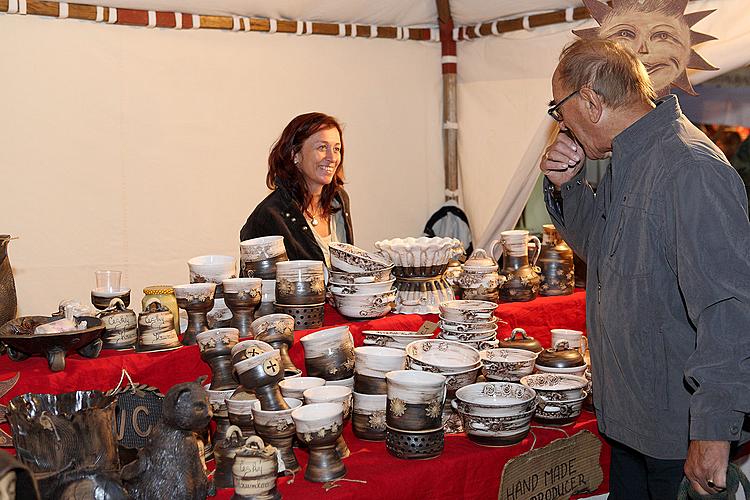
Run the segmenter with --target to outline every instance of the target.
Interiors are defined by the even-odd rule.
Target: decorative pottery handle
[[[529,239],[534,241],[535,243],[535,254],[532,260],[531,266],[536,266],[536,264],[540,255],[541,251],[541,243],[538,237],[534,236],[530,236]]]
[[[249,445],[254,444],[258,447],[258,448],[262,450],[265,448],[265,444],[263,440],[259,436],[255,435],[252,435],[246,439],[245,444],[246,447],[252,447]],[[231,428],[236,426],[232,426],[231,425],[230,430]],[[240,434],[241,436],[241,432],[240,430]]]
[[[227,439],[231,438],[233,434],[238,434],[240,439],[243,437],[241,429],[238,426],[234,425],[230,425],[227,429],[225,434],[226,438]]]
[[[520,334],[522,337],[522,339],[528,339],[527,333],[524,328],[517,327],[519,328],[514,328],[511,333],[510,340],[515,340],[516,334]]]
[[[587,336],[583,335],[581,337],[581,342],[580,351],[583,356],[589,349]]]
[[[458,412],[458,407],[456,398],[451,401],[451,407],[452,407],[454,411]]]
[[[566,350],[571,349],[570,346],[569,341],[565,339],[562,339],[555,343],[553,347],[555,351]]]
[[[164,306],[163,305],[158,297],[152,297],[148,299],[147,299],[145,303],[143,305],[143,310],[144,312],[148,310],[149,306],[154,303],[158,303],[160,307],[160,308]]]
[[[125,310],[125,306],[123,300],[118,297],[114,297],[110,302],[107,308],[97,314],[97,317],[100,317],[106,313],[118,310]]]
[[[503,252],[503,248],[501,240],[497,239],[491,242],[489,249],[489,254],[494,260],[498,261],[500,259],[499,258],[495,256],[495,250],[499,243],[500,245],[501,252],[500,256],[502,256]]]

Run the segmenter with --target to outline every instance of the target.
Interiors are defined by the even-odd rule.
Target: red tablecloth
[[[386,452],[384,443],[362,441],[353,436],[350,424],[344,429],[344,435],[352,455],[344,461],[348,471],[345,479],[366,481],[366,483],[339,481],[337,487],[326,493],[326,499],[355,498],[361,500],[373,498],[497,498],[502,468],[508,460],[535,447],[539,448],[558,438],[586,429],[598,435],[594,415],[585,411],[574,425],[556,429],[534,429],[524,441],[511,447],[489,448],[474,444],[463,435],[446,435],[444,452],[439,458],[423,461],[407,461],[394,458]],[[165,392],[174,384],[210,374],[208,366],[201,361],[196,345],[168,352],[136,354],[132,352],[103,351],[99,358],[93,360],[74,355],[67,358],[65,371],[56,373],[50,372],[45,358],[32,358],[16,363],[4,356],[0,360],[0,381],[11,377],[18,371],[22,372],[19,382],[1,401],[5,404],[14,396],[28,392],[55,393],[92,389],[107,390],[116,386],[121,377],[121,371],[124,367],[135,382],[151,385]],[[508,324],[499,328],[498,338],[506,337],[512,328],[522,327],[546,347],[550,344],[550,328],[563,328],[585,330],[585,298],[583,292],[578,291],[572,295],[561,297],[541,297],[531,302],[501,304],[495,313]],[[356,345],[362,345],[362,330],[416,330],[425,320],[438,321],[437,315],[391,315],[377,320],[350,322],[328,306],[325,313],[325,326],[349,323]],[[293,481],[284,477],[278,481],[280,492],[284,498],[303,498],[324,493],[322,485],[305,481],[301,473]],[[289,353],[295,364],[304,370],[304,352],[297,341]],[[610,452],[604,443],[601,460],[606,477]],[[303,471],[307,460],[306,451],[295,450]],[[231,498],[232,490],[220,490],[217,498]],[[296,331],[296,340],[312,331]],[[607,492],[607,479],[596,492]]]

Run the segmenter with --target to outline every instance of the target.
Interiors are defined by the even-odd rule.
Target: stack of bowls
[[[240,275],[243,277],[255,277],[267,280],[274,280],[276,276],[276,263],[288,260],[287,253],[283,241],[283,236],[274,235],[276,236],[266,236],[243,241],[240,244]]]
[[[586,390],[589,381],[584,377],[566,374],[540,373],[526,376],[521,379],[521,384],[535,390],[539,396],[540,402],[536,409],[535,418],[541,422],[552,425],[565,425],[571,423],[580,415],[583,403],[587,396]]]
[[[234,256],[218,255],[204,255],[188,259],[188,265],[190,273],[190,283],[215,283],[216,285],[214,308],[209,311],[207,316],[209,328],[229,327],[232,314],[230,310],[225,304],[223,290],[223,279],[237,278],[236,267],[236,260]]]
[[[345,243],[331,243],[329,247],[332,270],[329,282],[329,289],[334,307],[343,315],[350,318],[363,319],[379,318],[386,315],[391,309],[396,296],[395,279],[391,277],[392,264],[382,257]]]
[[[287,314],[295,318],[295,330],[317,328],[323,325],[325,298],[324,261],[307,260],[279,261],[276,266],[275,310],[279,313]]]
[[[406,366],[406,355],[404,350],[375,346],[363,346],[355,348],[354,414],[352,418],[354,435],[363,439],[377,441],[385,440],[385,417],[387,388],[386,375],[390,371],[404,370]]]
[[[460,342],[479,350],[490,349],[498,346],[497,336],[497,327],[498,319],[492,315],[497,304],[489,301],[471,300],[450,300],[440,304],[440,317],[439,325],[441,330],[438,337],[442,339]]]
[[[532,389],[519,384],[508,382],[487,382],[469,385],[458,390],[452,405],[462,418],[465,431],[470,440],[482,445],[493,446],[503,446],[516,444],[525,438],[529,431],[531,420],[537,408],[537,393]]]

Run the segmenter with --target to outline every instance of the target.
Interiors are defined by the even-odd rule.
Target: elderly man
[[[675,499],[684,472],[697,493],[717,493],[725,484],[730,443],[740,440],[744,416],[750,411],[750,234],[744,185],[720,151],[682,115],[675,95],[656,101],[647,73],[632,51],[607,40],[580,40],[565,48],[552,80],[553,101],[548,113],[559,122],[560,132],[539,165],[545,176],[545,198],[550,215],[567,242],[588,262],[587,325],[593,366],[594,402],[600,430],[611,440],[610,499]],[[594,160],[611,156],[610,165],[595,194],[583,175],[584,155]]]

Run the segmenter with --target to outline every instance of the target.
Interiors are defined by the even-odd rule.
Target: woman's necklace
[[[315,214],[312,214],[309,210],[305,210],[306,215],[310,218],[310,222],[313,227],[317,227],[320,222],[320,221]]]

